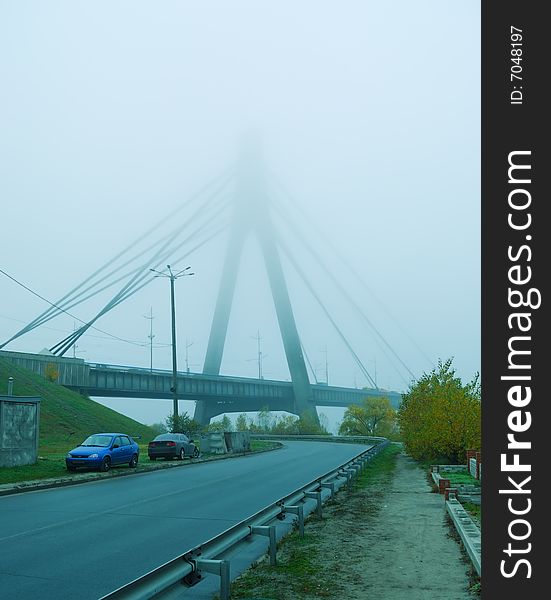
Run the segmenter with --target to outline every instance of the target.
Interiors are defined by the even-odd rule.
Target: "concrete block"
[[[241,453],[250,451],[251,447],[250,442],[250,432],[224,432],[224,437],[227,448],[229,452],[234,452]]]

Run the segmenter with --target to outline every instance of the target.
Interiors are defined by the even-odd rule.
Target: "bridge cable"
[[[36,292],[30,288],[1,269],[0,268],[0,272],[32,294],[49,304],[54,305],[51,301]],[[135,345],[143,346],[147,346],[150,344],[146,343],[138,342],[121,338],[103,330],[97,328],[93,328],[97,331],[117,340],[121,341]],[[84,324],[85,321],[63,309],[59,309],[63,312],[72,318]],[[0,346],[1,349],[7,342],[6,342]]]
[[[91,320],[86,323],[80,328],[53,346],[50,350],[57,354],[62,355],[86,332],[88,328],[102,316],[111,310],[123,301],[153,281],[156,277],[151,275],[149,268],[146,270],[141,270],[141,277],[135,284],[133,289],[123,289]],[[205,240],[196,245],[188,254],[194,251],[199,247],[203,245],[222,230],[224,228],[219,228]],[[144,278],[148,278],[148,280],[138,285]]]
[[[86,323],[80,328],[72,333],[63,340],[50,348],[50,351],[62,355],[66,351],[61,349],[65,344],[69,344],[66,349],[70,348],[93,323],[101,316],[119,304],[137,290],[136,286],[146,277],[150,274],[149,269],[143,267],[134,271],[134,275],[131,279],[107,304],[94,319]],[[149,283],[154,278],[150,278]]]
[[[129,340],[121,338],[121,341],[143,347],[150,348],[151,342],[146,342],[138,340]],[[54,332],[59,333],[67,334],[68,331],[66,327],[62,328],[52,327],[45,325],[43,329]],[[111,341],[112,334],[106,333],[103,335],[96,335],[90,334],[89,337],[94,339]],[[172,346],[170,342],[153,342],[153,348],[159,348]],[[18,323],[26,323],[27,321],[0,314],[0,318],[6,319]],[[35,294],[35,291],[28,289],[31,293]],[[41,300],[48,302],[47,300],[40,297]]]
[[[142,256],[147,252],[152,250],[163,241],[174,236],[174,230],[158,240],[127,261],[122,265],[111,271],[91,286],[83,290],[70,301],[66,303],[74,302],[67,308],[71,308],[89,299],[128,277],[143,269],[146,266],[143,264],[130,270],[111,282],[82,298],[84,294],[133,262],[138,258]],[[226,210],[227,206],[224,206],[219,209],[217,216]],[[188,238],[181,244],[175,248],[177,249],[191,238]],[[181,233],[182,229],[178,228],[176,231]],[[209,221],[205,225],[211,224]],[[81,298],[78,302],[75,300]]]
[[[90,298],[124,278],[125,276],[123,277],[98,290],[94,293],[90,294],[78,302],[73,301],[72,305],[70,300],[65,300],[65,306],[60,306],[53,303],[49,301],[44,298],[43,299],[56,308],[57,312],[53,314],[48,317],[45,317],[37,323],[32,327],[27,326],[27,331],[31,330],[46,322],[50,320],[56,316],[61,312],[67,314],[73,318],[86,325],[85,321],[75,316],[68,312],[73,307]],[[23,335],[26,331],[23,330],[2,344],[0,348],[4,346],[11,341],[20,335]],[[127,342],[129,341],[124,339],[109,333],[103,332],[113,338],[123,341]],[[194,237],[194,235],[199,232],[195,231],[186,241]],[[217,215],[221,214],[225,207],[218,210]],[[130,272],[135,273],[144,268],[142,267]],[[177,249],[184,244],[181,244],[175,248]],[[207,222],[204,226],[212,224]],[[204,210],[204,206],[199,209],[200,210]],[[70,337],[72,337],[75,332],[73,332]],[[178,231],[182,231],[181,227]],[[73,300],[77,298],[75,297]]]
[[[292,232],[307,249],[344,297],[353,307],[361,317],[384,344],[410,375],[415,380],[415,376],[413,373],[371,321],[355,301],[348,293],[337,279],[331,272],[324,268],[323,262],[312,247],[306,240],[305,237],[298,232],[296,226],[289,220],[287,214],[285,218],[279,213],[277,213]]]
[[[391,355],[388,354],[384,346],[382,346],[378,338],[375,336],[374,340],[378,347],[388,360],[390,365],[391,365],[400,379],[407,385],[410,383],[403,375],[394,362]]]
[[[233,167],[214,178],[196,192],[185,202],[159,221],[125,248],[117,254],[78,285],[71,290],[56,302],[49,302],[50,308],[37,317],[0,346],[0,349],[10,342],[52,318],[62,312],[63,303],[67,304],[71,301],[69,298],[77,291],[87,283],[91,281],[99,274],[156,230],[176,214],[191,204],[216,184],[221,184],[215,192],[215,194],[219,193],[233,177],[234,171]],[[96,283],[86,289],[90,289]],[[54,312],[54,316],[49,316]]]
[[[431,366],[435,367],[434,362],[419,345],[413,337],[403,326],[400,322],[391,312],[386,305],[377,295],[358,272],[352,266],[346,259],[341,251],[336,247],[332,241],[327,235],[315,222],[299,204],[274,171],[268,170],[269,174],[276,185],[290,201],[287,206],[296,209],[311,224],[318,234],[355,278],[374,299],[387,315]],[[285,218],[289,219],[288,211]]]
[[[73,302],[72,307],[79,303],[74,301],[87,291],[98,285],[107,278],[146,252],[147,249],[132,258],[121,266],[120,266],[104,277],[89,286],[83,291],[76,295],[74,293],[77,289],[83,286],[90,278],[87,279],[71,292],[64,297],[65,302],[64,304],[66,309],[68,303]],[[58,314],[50,315],[43,314],[42,318],[38,317],[28,327],[28,331],[55,317]],[[206,204],[210,203],[213,198],[217,196],[221,189],[218,189],[209,197]],[[149,249],[153,248],[168,236],[165,236],[165,238],[161,238],[161,240],[154,243]],[[73,299],[67,299],[70,294],[73,294]],[[116,258],[120,257],[120,254],[113,260],[108,264],[112,264]],[[101,270],[104,270],[109,265],[104,265]],[[92,296],[96,294],[90,294],[86,299]],[[103,291],[104,287],[96,293]],[[189,202],[185,204],[189,206]],[[100,272],[97,270],[96,274]],[[142,239],[146,236],[142,236]]]
[[[144,269],[148,269],[152,261],[149,261],[135,268],[93,292],[82,298],[78,302],[74,302],[67,308],[71,308],[89,299],[125,279],[129,276],[140,272],[143,273]],[[199,228],[187,238],[180,243],[171,250],[166,252],[164,258],[162,258],[160,262],[166,259],[171,253],[180,248],[191,240],[204,229],[213,225],[212,221],[208,221]],[[218,211],[216,216],[219,217],[228,206],[223,206]],[[166,240],[167,237],[173,238],[173,232],[169,236],[165,236],[161,241]],[[147,250],[151,250],[160,242],[156,242],[156,244],[147,248]],[[137,255],[138,256],[142,256],[145,251]],[[84,293],[89,290],[85,290],[80,293]],[[179,233],[183,230],[177,229]],[[111,274],[114,274],[114,270]]]
[[[314,369],[313,368],[302,341],[300,341],[301,347],[308,366],[309,367],[315,382],[317,384],[319,383]]]
[[[318,303],[329,320],[337,332],[337,333],[353,357],[360,369],[364,375],[375,389],[379,389],[376,383],[346,338],[312,286],[303,270],[302,270],[285,244],[279,241],[279,244],[294,268],[310,292]]]
[[[152,275],[148,268],[141,278],[135,285],[134,289],[128,289],[122,294],[120,292],[92,319],[86,323],[80,328],[50,348],[51,351],[60,356],[61,356],[74,345],[79,338],[102,316],[117,306],[129,297],[150,283],[156,278]],[[219,227],[180,258],[181,260],[201,247],[218,235],[228,227],[228,223],[225,223]],[[148,280],[138,285],[138,283],[149,276]]]

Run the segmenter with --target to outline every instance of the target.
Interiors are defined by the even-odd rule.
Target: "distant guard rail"
[[[104,596],[99,600],[146,600],[158,597],[162,594],[183,584],[190,586],[201,581],[201,572],[213,573],[220,577],[220,600],[230,600],[230,561],[216,558],[252,535],[262,535],[268,537],[270,564],[276,565],[276,526],[267,524],[276,519],[284,520],[286,514],[296,514],[300,535],[304,535],[304,507],[302,501],[311,498],[315,499],[317,513],[321,517],[322,503],[322,488],[329,488],[332,497],[335,492],[335,479],[346,478],[348,486],[354,477],[363,471],[366,463],[390,443],[386,438],[377,438],[378,443],[336,468],[320,476],[200,545],[191,549],[148,573]],[[259,438],[303,440],[330,436],[270,436],[254,435]],[[356,437],[355,440],[364,443],[374,441],[374,438]],[[349,441],[336,438],[331,441]]]

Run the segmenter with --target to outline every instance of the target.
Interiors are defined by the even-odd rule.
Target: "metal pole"
[[[176,329],[175,308],[174,285],[175,277],[169,267],[170,274],[171,296],[172,329],[172,360],[173,372],[172,381],[173,403],[174,426],[177,426],[178,410],[177,378],[177,364],[176,341]]]
[[[261,343],[261,339],[259,331],[257,331],[258,352],[258,378],[262,380],[262,360]]]
[[[154,272],[159,276],[170,278],[171,300],[172,330],[172,359],[173,367],[172,386],[171,390],[173,395],[173,410],[174,424],[175,426],[178,416],[178,404],[177,381],[177,363],[176,340],[176,328],[174,283],[180,276],[189,275],[194,275],[194,273],[186,273],[191,268],[189,266],[177,273],[173,273],[170,265],[167,265],[168,273],[169,274],[160,272],[154,269],[150,269],[150,271]]]

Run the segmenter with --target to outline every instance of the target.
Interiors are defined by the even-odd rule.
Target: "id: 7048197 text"
[[[510,29],[510,44],[511,48],[510,53],[510,79],[512,86],[510,97],[510,103],[516,105],[523,104],[523,88],[522,84],[523,79],[522,74],[523,68],[522,64],[523,46],[523,40],[522,29],[511,26]]]

